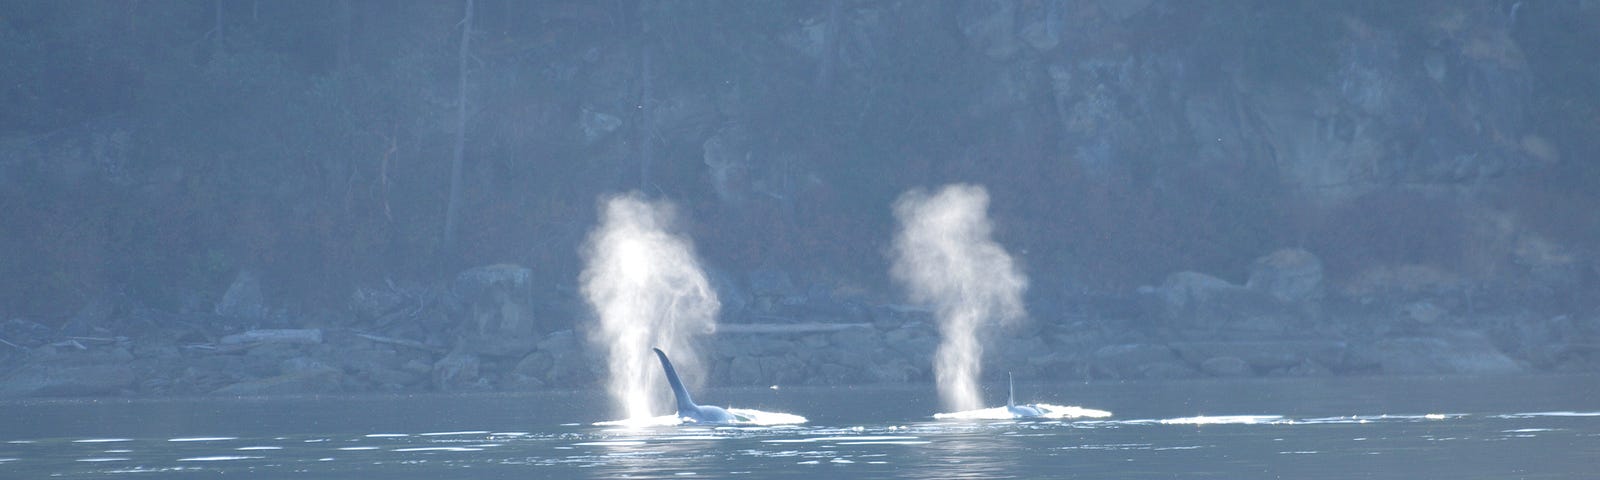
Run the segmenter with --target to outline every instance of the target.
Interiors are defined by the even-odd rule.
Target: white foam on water
[[[1507,414],[1494,416],[1493,418],[1506,419],[1531,418],[1534,417],[1600,417],[1600,412],[1556,411],[1549,411],[1547,412],[1531,412]]]
[[[368,434],[364,437],[371,438],[390,438],[409,437],[409,434],[387,433],[382,433],[378,434]]]
[[[1073,406],[1066,406],[1047,404],[1036,404],[1031,406],[1041,410],[1042,415],[1035,417],[1026,417],[1037,419],[1066,419],[1089,418],[1107,418],[1113,414],[1109,411]],[[935,414],[933,418],[944,420],[1010,420],[1020,418],[1002,406],[972,410]]]
[[[75,461],[80,462],[106,462],[127,461],[131,459],[122,457],[93,457],[89,458],[76,459]]]
[[[248,446],[244,447],[239,447],[234,450],[241,451],[255,451],[278,450],[282,450],[282,447],[276,446]]]
[[[32,444],[37,443],[37,441],[31,440],[12,440],[5,443],[12,444]]]
[[[75,440],[71,443],[104,443],[127,442],[132,441],[132,439],[124,438],[94,438],[92,439],[85,439]]]
[[[434,432],[417,434],[420,436],[448,436],[471,435],[476,435],[489,434],[489,431],[480,430],[478,431],[463,431],[441,432]]]
[[[184,471],[200,470],[200,467],[162,467],[154,468],[139,466],[130,468],[107,470],[103,473],[115,474],[132,473],[158,473]]]
[[[110,450],[106,450],[102,453],[132,453],[133,451],[129,449],[114,449]]]
[[[586,442],[574,443],[573,446],[634,446],[647,444],[646,442],[641,440],[620,440],[618,441],[606,441]]]
[[[844,441],[836,443],[839,445],[921,445],[933,443],[931,441],[923,440],[876,440],[872,441]]]
[[[667,426],[672,426],[679,425],[684,423],[676,414],[653,417],[632,418],[617,420],[597,422],[592,425],[597,426],[619,426],[631,428],[637,428]]]
[[[808,421],[805,417],[788,413],[763,411],[751,409],[735,408],[727,408],[728,412],[734,415],[735,421],[724,424],[703,424],[707,426],[723,427],[744,426],[775,426],[803,424]],[[652,417],[635,418],[597,422],[594,426],[618,426],[630,428],[660,427],[684,425],[697,425],[691,420],[686,420],[674,414]]]
[[[391,450],[395,452],[414,452],[435,451],[458,452],[467,452],[482,451],[482,448],[460,447],[414,447],[412,448],[404,448]]]
[[[337,450],[346,451],[362,451],[379,450],[381,447],[371,446],[359,446],[355,447],[341,447]]]
[[[1246,425],[1279,423],[1284,421],[1284,417],[1280,415],[1225,415],[1221,416],[1200,416],[1163,419],[1157,422],[1166,425],[1225,425],[1242,424]]]
[[[910,436],[836,436],[788,439],[782,439],[762,440],[763,443],[808,443],[831,442],[842,442],[891,441],[918,440],[920,437]]]
[[[229,461],[255,459],[261,459],[266,457],[258,456],[206,456],[202,457],[195,457],[181,458],[176,461],[183,462],[200,462],[223,461]]]
[[[177,438],[168,439],[169,442],[204,442],[219,441],[236,440],[238,437],[183,437]]]

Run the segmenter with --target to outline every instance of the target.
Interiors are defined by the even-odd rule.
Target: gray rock
[[[1169,345],[1186,361],[1198,365],[1215,357],[1232,357],[1244,360],[1253,370],[1266,372],[1298,365],[1310,360],[1329,365],[1338,364],[1343,361],[1346,349],[1345,342],[1333,340],[1272,340],[1258,341],[1175,342]]]
[[[284,374],[333,369],[335,368],[320,360],[314,358],[301,356],[287,359],[278,364],[279,371]]]
[[[836,332],[830,335],[830,345],[844,349],[868,352],[876,352],[884,349],[883,336],[874,328],[858,327]]]
[[[904,359],[892,359],[887,362],[875,364],[868,367],[866,373],[867,379],[872,382],[885,383],[905,383],[923,378],[924,372]]]
[[[532,351],[537,347],[538,337],[533,336],[505,335],[484,335],[472,334],[464,336],[460,339],[460,348],[464,351],[480,355],[491,357],[522,358]]]
[[[49,397],[114,395],[133,387],[137,380],[134,370],[126,364],[106,365],[56,366],[35,364],[25,366],[0,381],[0,397]]]
[[[1261,291],[1232,284],[1224,280],[1197,272],[1181,272],[1170,275],[1162,286],[1154,291],[1162,304],[1158,314],[1165,323],[1189,338],[1215,338],[1222,337],[1240,339],[1278,338],[1303,329],[1307,316],[1306,312]]]
[[[432,371],[433,384],[436,389],[442,391],[456,391],[472,386],[478,382],[480,374],[480,362],[477,356],[469,353],[459,352],[452,352],[434,364]]]
[[[1096,4],[1100,7],[1100,9],[1119,21],[1125,21],[1143,11],[1153,3],[1153,0],[1097,0]]]
[[[1182,379],[1193,378],[1197,376],[1197,371],[1186,363],[1178,362],[1157,362],[1140,367],[1137,378],[1152,379]]]
[[[1106,377],[1130,379],[1151,377],[1147,370],[1154,368],[1160,370],[1157,374],[1164,374],[1168,371],[1175,370],[1174,366],[1183,365],[1179,358],[1170,347],[1164,345],[1144,344],[1121,344],[1105,346],[1095,351],[1092,359],[1096,372]]]
[[[761,369],[768,380],[773,384],[780,385],[798,383],[805,378],[807,370],[806,366],[796,354],[788,354],[790,355],[761,357],[760,362]]]
[[[1220,357],[1214,357],[1201,362],[1200,367],[1201,371],[1209,375],[1221,377],[1238,377],[1249,376],[1253,374],[1249,364],[1242,359],[1230,356],[1222,356]]]
[[[0,337],[16,345],[27,348],[33,348],[45,345],[54,339],[55,331],[49,327],[29,320],[18,318],[12,318],[0,324]]]
[[[1520,373],[1525,370],[1520,364],[1500,351],[1481,333],[1473,331],[1448,331],[1432,337],[1405,337],[1381,339],[1370,345],[1352,349],[1351,356],[1346,365],[1355,367],[1375,365],[1385,374],[1462,374],[1487,375]]]
[[[968,41],[971,47],[992,59],[1003,60],[1013,57],[1021,47],[1017,37],[1016,16],[1016,2],[1012,0],[1002,0],[983,2],[960,2],[959,28]]]
[[[267,378],[240,382],[215,390],[212,394],[235,396],[275,395],[332,393],[340,390],[342,374],[339,370],[323,366]]]
[[[404,370],[394,369],[378,366],[373,366],[359,371],[360,375],[377,386],[409,387],[419,383],[426,377]]]
[[[760,359],[748,356],[741,356],[733,359],[729,367],[728,380],[731,385],[758,385],[768,382],[762,372]]]
[[[1252,265],[1249,279],[1245,286],[1251,289],[1263,292],[1285,302],[1296,303],[1319,300],[1323,294],[1323,268],[1320,259],[1311,253],[1301,249],[1283,249],[1256,259]]]
[[[320,344],[323,340],[323,335],[321,329],[258,329],[225,336],[219,340],[219,344],[224,345],[259,344],[273,343],[294,344]]]
[[[615,115],[595,110],[585,104],[580,110],[578,124],[583,134],[584,144],[591,144],[607,136],[619,128],[623,123],[621,118]]]
[[[526,392],[543,390],[546,386],[545,382],[537,378],[518,374],[513,374],[508,376],[501,386],[504,390]]]
[[[521,266],[506,264],[499,264],[473,268],[460,273],[456,278],[453,291],[464,303],[463,311],[458,314],[457,323],[464,325],[472,332],[483,337],[507,336],[530,337],[542,330],[533,315],[532,270]]]
[[[266,318],[269,311],[258,275],[254,271],[246,269],[239,272],[234,280],[217,303],[214,310],[217,315],[234,318],[252,320],[260,320]]]

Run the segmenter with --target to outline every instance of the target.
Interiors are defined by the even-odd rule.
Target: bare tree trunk
[[[214,33],[214,49],[216,53],[221,54],[223,47],[224,30],[223,13],[223,0],[217,0],[213,3],[215,4]]]
[[[464,138],[467,116],[467,79],[469,52],[469,45],[473,15],[474,0],[465,0],[465,16],[462,21],[462,33],[458,63],[458,96],[457,132],[451,169],[450,187],[445,221],[444,248],[446,253],[453,254],[455,249],[458,215],[461,199],[461,181],[464,150]]]
[[[351,46],[354,14],[350,0],[339,0],[337,7],[339,22],[342,28],[339,37],[338,47],[336,53],[336,71],[346,71],[351,61]]]
[[[639,116],[637,126],[637,132],[639,145],[640,169],[640,190],[648,192],[650,185],[650,178],[653,159],[653,142],[654,138],[651,119],[653,114],[652,57],[652,51],[647,41],[641,41],[640,52],[640,83]]]

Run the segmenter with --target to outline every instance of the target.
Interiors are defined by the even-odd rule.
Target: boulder
[[[480,362],[477,356],[469,353],[459,352],[453,352],[435,363],[432,370],[432,378],[434,387],[440,391],[454,391],[477,385],[480,378]]]
[[[1220,377],[1240,377],[1249,376],[1253,374],[1249,364],[1245,361],[1237,357],[1227,356],[1220,356],[1207,359],[1199,364],[1201,371],[1209,375]]]
[[[1267,341],[1213,341],[1175,342],[1170,345],[1186,362],[1204,367],[1203,363],[1213,358],[1224,357],[1236,358],[1245,362],[1254,371],[1267,372],[1292,367],[1311,360],[1325,365],[1337,365],[1343,361],[1346,349],[1345,342],[1334,340],[1271,340]]]
[[[1283,302],[1298,303],[1318,300],[1322,297],[1323,283],[1323,266],[1319,258],[1307,251],[1300,249],[1282,249],[1257,259],[1252,263],[1249,279],[1244,287],[1265,293]]]
[[[1525,370],[1523,366],[1496,348],[1483,333],[1456,329],[1431,336],[1414,336],[1383,339],[1352,349],[1345,365],[1359,369],[1375,367],[1381,372],[1389,374],[1457,374],[1488,375],[1521,373]]]
[[[542,330],[533,316],[532,271],[522,266],[506,264],[498,264],[469,269],[459,274],[454,284],[454,293],[464,303],[457,315],[457,324],[466,326],[469,331],[483,337],[509,336],[516,337],[530,337]]]
[[[1192,370],[1183,363],[1170,347],[1164,345],[1146,344],[1120,344],[1105,346],[1095,351],[1092,360],[1096,373],[1107,378],[1131,379],[1144,378],[1167,378],[1172,371]]]
[[[249,320],[260,320],[266,318],[269,311],[259,277],[254,271],[246,269],[240,271],[216,305],[214,310],[216,314],[225,317]]]
[[[1188,338],[1214,338],[1248,339],[1279,338],[1303,328],[1307,314],[1302,308],[1286,303],[1263,291],[1233,284],[1212,276],[1195,272],[1180,272],[1169,275],[1164,285],[1153,291],[1159,299],[1160,307],[1157,313],[1164,323]]]
[[[575,335],[569,330],[563,330],[549,335],[537,344],[534,352],[521,359],[512,369],[511,374],[537,379],[547,385],[571,387],[592,384],[602,373],[600,363],[591,357],[592,353],[584,351],[579,344]]]

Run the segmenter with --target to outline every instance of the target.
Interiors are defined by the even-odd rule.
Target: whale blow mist
[[[589,331],[590,340],[608,353],[608,390],[616,407],[629,419],[649,418],[656,412],[671,412],[673,403],[663,375],[650,347],[661,347],[671,354],[681,372],[701,372],[697,357],[689,346],[690,336],[712,332],[720,303],[696,259],[690,240],[673,232],[674,210],[669,204],[648,202],[634,194],[605,199],[600,225],[590,235],[582,251],[587,264],[581,276],[582,292],[599,320],[599,326]],[[686,381],[697,377],[691,374]]]
[[[909,293],[912,301],[934,307],[940,321],[941,343],[936,352],[934,366],[939,392],[945,407],[957,412],[983,408],[976,380],[980,377],[982,349],[979,328],[984,325],[1021,318],[1026,314],[1021,297],[1028,284],[1004,249],[991,238],[992,225],[987,217],[988,195],[982,186],[956,184],[947,186],[931,195],[919,189],[901,195],[893,207],[901,227],[893,247],[892,275]]]

